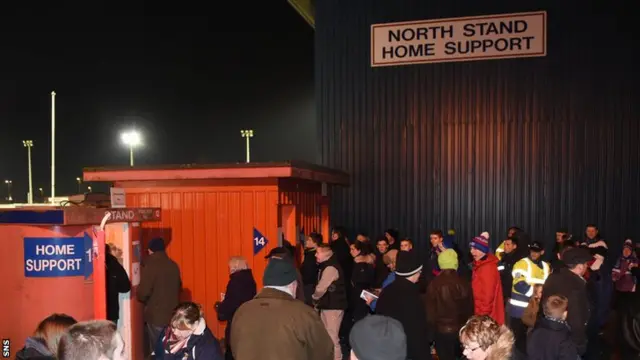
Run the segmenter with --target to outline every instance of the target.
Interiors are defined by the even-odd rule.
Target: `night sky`
[[[1,198],[6,196],[5,178],[13,180],[13,198],[25,202],[28,185],[27,151],[21,140],[34,140],[33,154],[34,198],[38,200],[38,187],[44,187],[46,197],[50,192],[50,123],[51,91],[56,90],[56,196],[77,193],[76,177],[81,176],[83,167],[128,165],[128,149],[120,142],[120,133],[135,126],[143,136],[144,146],[135,152],[135,165],[232,162],[245,161],[244,140],[240,135],[240,128],[252,128],[256,132],[252,142],[252,161],[316,160],[315,113],[313,94],[313,30],[285,0],[277,0],[254,5],[250,2],[209,2],[210,6],[159,9],[157,13],[192,13],[200,16],[138,16],[137,13],[153,13],[137,1],[128,2],[120,10],[111,5],[89,11],[93,16],[79,16],[87,8],[60,8],[46,16],[32,16],[34,12],[23,9],[3,18],[0,35],[4,50],[0,62],[0,164]],[[112,13],[132,14],[116,16],[108,15]]]

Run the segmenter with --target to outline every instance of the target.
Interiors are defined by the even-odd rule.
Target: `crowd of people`
[[[232,257],[229,261],[230,278],[223,299],[211,309],[203,309],[198,303],[178,301],[182,285],[177,264],[166,254],[163,239],[152,239],[136,297],[144,304],[149,359],[255,360],[260,359],[359,360],[452,360],[464,357],[474,360],[521,359],[541,360],[564,359],[605,359],[613,352],[622,359],[636,359],[640,351],[639,320],[640,296],[635,295],[639,274],[637,253],[640,248],[629,239],[625,240],[622,253],[617,256],[609,254],[608,246],[595,225],[587,225],[584,237],[576,239],[563,229],[557,231],[553,248],[546,252],[544,244],[530,239],[526,232],[516,227],[508,229],[505,240],[492,253],[489,234],[485,232],[472,238],[468,246],[462,246],[455,240],[455,232],[435,230],[430,233],[430,251],[420,255],[411,239],[401,237],[391,228],[373,242],[364,232],[351,241],[343,228],[335,228],[326,242],[320,234],[313,233],[306,236],[302,258],[290,244],[270,250],[263,278],[263,287],[258,293],[252,271],[243,257]],[[108,320],[79,322],[66,315],[55,314],[42,321],[18,355],[18,359],[102,360],[125,359],[124,343],[115,326],[118,314],[117,294],[130,290],[129,279],[115,257],[109,255],[107,266]],[[224,338],[219,341],[207,326],[203,311],[216,311],[218,320],[227,322]],[[608,341],[605,336],[607,332],[615,334]]]

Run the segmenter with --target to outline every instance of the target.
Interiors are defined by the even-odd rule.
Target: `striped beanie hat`
[[[489,242],[489,234],[488,232],[484,232],[479,236],[477,236],[472,239],[470,245],[471,248],[474,248],[486,254],[490,253]]]

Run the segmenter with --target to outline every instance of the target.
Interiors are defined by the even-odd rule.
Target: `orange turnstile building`
[[[182,299],[194,301],[203,305],[209,326],[219,338],[223,336],[224,324],[217,322],[214,306],[224,292],[229,278],[228,259],[232,256],[245,256],[252,270],[259,289],[262,285],[262,276],[266,263],[265,256],[269,250],[280,245],[284,239],[293,245],[299,244],[301,233],[321,232],[326,240],[329,236],[329,205],[327,190],[329,185],[348,185],[348,175],[342,172],[304,163],[288,162],[284,163],[256,163],[206,166],[192,165],[152,168],[100,168],[84,169],[84,181],[109,182],[126,192],[126,205],[134,207],[157,207],[162,209],[162,222],[143,223],[140,231],[145,253],[147,242],[154,237],[163,237],[167,246],[167,253],[180,267],[183,283]]]
[[[126,342],[126,350],[130,359],[137,359],[142,357],[142,335],[141,306],[135,299],[135,289],[139,280],[140,250],[139,230],[141,222],[160,220],[160,209],[115,209],[86,206],[45,207],[41,206],[0,210],[0,239],[2,243],[0,254],[0,272],[2,276],[2,294],[0,302],[0,335],[3,340],[9,340],[8,358],[13,359],[18,351],[24,346],[25,339],[32,334],[41,320],[54,313],[64,313],[80,321],[106,317],[105,261],[104,242],[108,243],[118,250],[119,258],[133,284],[131,292],[120,296],[120,313],[119,328]]]

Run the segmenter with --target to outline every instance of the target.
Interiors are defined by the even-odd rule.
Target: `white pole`
[[[28,162],[29,182],[29,187],[28,202],[29,204],[33,204],[33,193],[32,176],[32,172],[31,151],[31,145],[29,145],[28,147],[27,145],[28,153]]]
[[[134,158],[133,143],[131,143],[130,146],[130,167],[134,167]]]
[[[249,163],[250,161],[250,137],[248,136],[246,136],[246,163]]]
[[[52,146],[51,153],[51,203],[55,202],[54,197],[55,199],[55,96],[56,94],[54,90],[51,93],[51,148]]]

